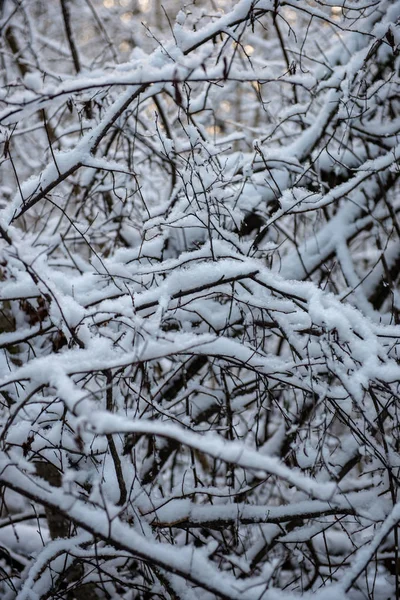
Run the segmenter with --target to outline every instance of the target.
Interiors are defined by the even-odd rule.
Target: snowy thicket
[[[5,0],[0,3],[1,56],[0,117],[1,156],[0,171],[0,485],[0,597],[5,600],[69,599],[294,600],[299,598],[398,599],[400,563],[398,546],[400,454],[400,313],[399,132],[400,3],[395,0],[166,0],[165,5],[155,0]]]

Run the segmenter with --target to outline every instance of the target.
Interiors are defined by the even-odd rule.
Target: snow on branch
[[[0,5],[2,80],[0,95],[1,183],[0,214],[0,597],[9,600],[130,598],[298,600],[302,598],[400,598],[398,541],[400,328],[399,115],[400,5],[395,2],[225,0],[186,4],[179,11],[174,2],[95,0],[36,3],[11,0]]]

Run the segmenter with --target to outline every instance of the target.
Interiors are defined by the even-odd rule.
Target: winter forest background
[[[0,235],[0,599],[135,600],[153,599],[192,600],[399,599],[400,355],[400,259],[399,134],[400,2],[393,0],[1,0],[0,5]]]

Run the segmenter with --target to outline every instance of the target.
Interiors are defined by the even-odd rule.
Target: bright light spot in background
[[[332,18],[335,20],[339,20],[342,14],[342,7],[340,6],[332,6],[331,9]]]
[[[283,11],[284,16],[287,21],[291,24],[295,24],[297,20],[297,14],[295,10],[288,8],[284,8]]]
[[[148,12],[151,8],[152,0],[138,0],[138,4],[140,9],[144,12]]]
[[[126,7],[130,5],[131,1],[132,0],[119,0],[119,5],[123,7]]]
[[[250,56],[252,55],[254,51],[254,47],[250,45],[245,45],[244,48],[245,52]]]
[[[131,48],[131,45],[126,41],[122,41],[119,45],[119,50],[122,52],[129,52]]]
[[[211,135],[215,135],[221,133],[221,128],[218,126],[210,126],[206,128],[206,131]]]
[[[221,103],[221,107],[224,112],[229,112],[231,108],[231,103],[228,101],[222,101]]]
[[[146,116],[152,121],[155,117],[155,113],[159,111],[158,110],[156,105],[153,101],[146,107],[145,112]],[[162,129],[164,129],[164,126],[161,120],[158,120],[158,126]]]
[[[120,20],[124,22],[125,23],[127,23],[132,20],[133,16],[133,13],[129,12],[126,12],[120,16]]]
[[[114,0],[103,0],[103,4],[106,8],[110,8],[114,6]]]
[[[80,39],[82,43],[87,43],[91,41],[95,36],[95,31],[93,28],[89,27],[85,29],[80,38]]]

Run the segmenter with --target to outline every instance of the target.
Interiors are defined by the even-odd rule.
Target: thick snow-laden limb
[[[340,506],[334,502],[310,501],[299,502],[291,506],[279,507],[255,506],[235,504],[220,506],[210,506],[194,505],[188,500],[172,500],[154,510],[154,524],[158,527],[172,527],[193,528],[205,526],[219,528],[231,525],[238,521],[248,524],[267,523],[281,523],[296,517],[307,518],[332,514],[350,514],[354,513],[354,508]]]
[[[81,545],[86,543],[90,540],[91,536],[86,533],[80,535],[68,540],[63,539],[50,542],[38,555],[34,565],[30,570],[17,596],[18,600],[29,600],[36,595],[40,597],[52,589],[53,584],[49,569],[47,567],[51,564],[52,570],[62,572],[66,567],[69,568],[72,563],[72,558],[68,558],[66,566],[66,554],[74,550]]]
[[[117,513],[113,514],[110,522],[107,513],[86,505],[78,499],[65,497],[56,490],[51,490],[23,474],[16,467],[2,465],[0,482],[9,486],[16,491],[22,491],[32,500],[38,500],[46,506],[57,508],[75,523],[87,531],[119,549],[127,551],[138,557],[149,560],[155,564],[181,576],[224,599],[239,600],[245,592],[251,600],[259,597],[259,589],[251,590],[253,584],[258,588],[256,582],[239,582],[227,573],[223,575],[208,561],[206,552],[192,548],[175,548],[165,543],[156,543],[147,539],[140,531],[128,526],[119,519]],[[87,542],[88,536],[84,534],[78,539],[56,541],[49,545],[40,555],[40,562],[46,563],[61,550],[65,552],[77,545]],[[289,595],[271,590],[266,597],[272,599],[281,599],[296,598],[294,594]],[[31,586],[35,578],[36,568],[30,575],[26,585]],[[28,586],[26,593],[21,593],[20,598],[29,597]],[[38,563],[37,571],[42,567]]]
[[[83,426],[89,426],[89,429],[98,434],[113,433],[139,433],[154,434],[173,439],[189,447],[205,453],[229,463],[235,464],[241,467],[253,469],[260,472],[258,476],[264,478],[266,473],[277,475],[313,497],[323,500],[335,500],[336,485],[332,483],[326,483],[314,481],[287,467],[274,457],[263,456],[256,452],[251,451],[241,444],[221,440],[218,436],[205,433],[200,435],[181,429],[175,425],[142,421],[130,423],[124,418],[110,415],[106,413],[97,414],[95,413],[83,420]]]
[[[85,505],[79,500],[63,498],[58,490],[49,490],[48,487],[23,474],[15,466],[5,466],[3,461],[0,481],[16,490],[22,490],[32,500],[38,500],[48,507],[55,507],[87,531],[103,539],[109,544],[143,558],[147,558],[171,572],[176,573],[222,598],[239,599],[244,592],[250,598],[258,598],[259,589],[251,591],[252,587],[259,587],[256,582],[249,581],[240,583],[225,574],[222,578],[220,573],[209,564],[205,553],[199,550],[184,548],[172,548],[167,544],[157,543],[147,540],[145,536],[120,521],[117,513],[111,515],[112,519],[110,523],[105,513],[100,513],[96,508]],[[52,542],[39,555],[39,560],[30,573],[18,597],[22,599],[30,598],[29,590],[34,589],[33,584],[45,564],[67,552],[88,542],[91,538],[85,533],[68,541],[64,540]],[[298,598],[298,594],[279,593],[276,589],[265,594],[266,598],[287,600]],[[394,511],[386,523],[384,528],[393,527],[399,515]],[[303,512],[300,505],[296,514]],[[361,562],[361,555],[356,564]],[[315,593],[312,598],[319,598]],[[38,588],[43,593],[43,588]]]
[[[142,103],[146,98],[146,91],[149,86],[155,84],[156,89],[151,90],[150,97],[157,93],[157,88],[164,83],[172,81],[180,82],[213,79],[219,80],[224,78],[224,73],[221,67],[216,67],[217,72],[204,77],[204,65],[198,68],[199,75],[193,77],[193,66],[188,69],[183,68],[182,74],[176,64],[169,65],[162,58],[162,69],[156,69],[161,75],[155,75],[150,65],[142,64],[134,70],[133,81],[129,81],[125,71],[122,81],[113,77],[109,80],[96,81],[93,87],[98,88],[117,84],[125,86],[129,86],[127,91],[109,108],[101,123],[89,131],[74,149],[62,154],[53,155],[54,163],[49,165],[42,173],[19,187],[19,193],[9,211],[12,221],[23,214],[38,202],[44,198],[63,181],[87,162],[91,161],[89,155],[96,150],[100,142],[116,121],[132,103],[136,99],[140,97]],[[188,54],[226,28],[248,20],[256,5],[261,14],[272,9],[272,0],[242,0],[234,9],[231,14],[222,19],[223,22],[212,28],[208,27],[206,32],[198,32],[196,43],[191,40],[191,44],[183,48],[185,54]],[[44,99],[34,103],[34,110],[44,110],[50,101],[72,91],[80,92],[79,82],[77,89],[53,91],[47,101],[45,93]],[[3,120],[7,124],[11,117],[11,123],[17,117],[14,109],[11,114],[0,114],[0,124]],[[91,89],[92,85],[86,81],[82,90]],[[157,64],[161,61],[158,52],[153,61]],[[260,73],[258,77],[265,78],[265,72]],[[252,79],[257,78],[257,73],[252,73]],[[240,73],[237,77],[241,79]]]
[[[358,550],[351,567],[347,571],[341,581],[341,587],[347,592],[351,589],[358,578],[372,559],[382,543],[388,536],[393,529],[396,528],[400,520],[400,505],[398,502],[379,529],[374,535],[372,540],[370,543]]]
[[[385,155],[373,160],[368,160],[357,168],[355,176],[344,183],[337,186],[331,190],[325,195],[305,193],[302,199],[294,197],[291,204],[290,199],[285,211],[287,213],[299,213],[312,211],[326,206],[348,196],[354,190],[363,186],[364,182],[382,171],[389,169],[399,162],[400,147],[396,146]],[[273,220],[277,220],[282,216],[283,212],[278,211]],[[283,205],[283,198],[281,202]]]

